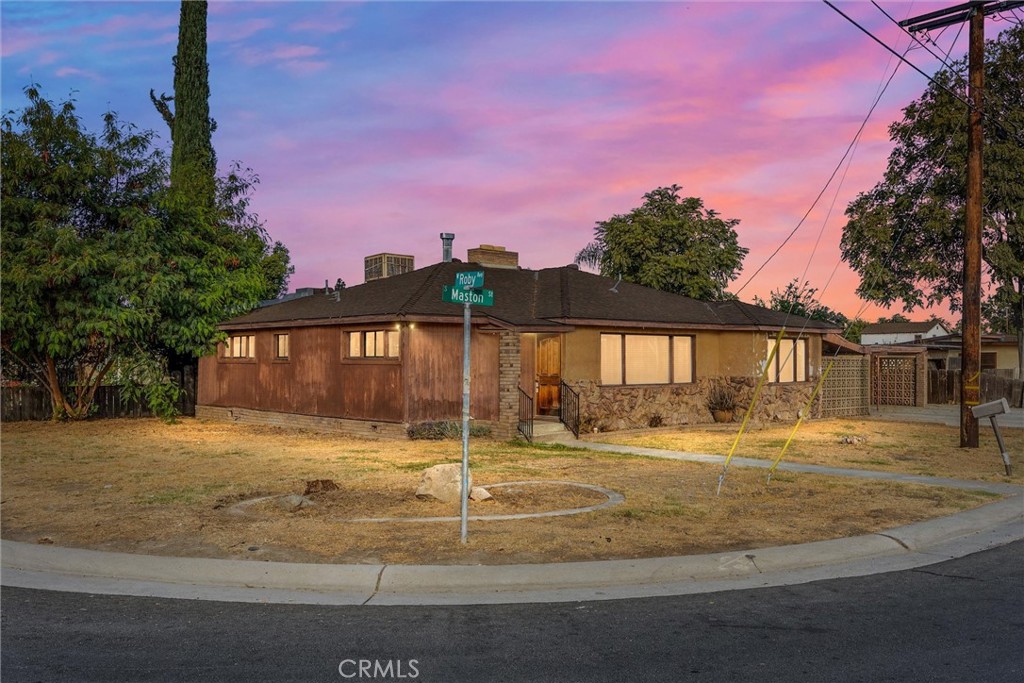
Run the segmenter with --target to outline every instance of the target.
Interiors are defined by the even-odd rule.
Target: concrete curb
[[[150,556],[36,545],[9,541],[0,542],[3,585],[68,591],[234,601],[321,604],[477,604],[590,600],[692,593],[802,583],[819,579],[866,575],[927,565],[1024,538],[1024,497],[1019,494],[963,513],[864,536],[788,546],[695,556],[535,565],[445,566],[307,564]]]

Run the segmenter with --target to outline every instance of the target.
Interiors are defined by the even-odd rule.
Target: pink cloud
[[[242,41],[260,32],[273,27],[273,22],[268,19],[250,19],[239,22],[208,22],[208,39],[210,43]]]
[[[289,30],[296,32],[307,32],[317,34],[325,34],[336,33],[350,28],[353,24],[352,20],[343,18],[337,18],[335,19],[327,19],[305,20],[292,23],[288,26]]]
[[[94,72],[73,67],[67,66],[59,68],[54,72],[56,76],[61,78],[72,77],[82,77],[97,81],[103,80],[99,75]]]
[[[328,60],[318,59],[310,59],[322,53],[321,48],[309,45],[298,44],[294,45],[279,45],[268,49],[246,48],[236,53],[237,58],[243,63],[250,66],[259,66],[270,64],[296,75],[304,75],[320,71],[329,65]]]

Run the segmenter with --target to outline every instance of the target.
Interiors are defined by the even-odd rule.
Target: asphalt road
[[[4,683],[23,681],[343,681],[347,680],[488,681],[884,681],[1019,682],[1024,680],[1024,541],[918,570],[776,588],[650,599],[581,603],[448,607],[333,607],[243,604],[90,595],[4,588],[0,605],[0,674]]]

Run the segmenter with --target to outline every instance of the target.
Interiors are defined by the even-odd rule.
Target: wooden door
[[[560,338],[556,335],[539,337],[536,358],[537,384],[537,413],[541,415],[558,415],[560,406],[559,394],[560,386]]]

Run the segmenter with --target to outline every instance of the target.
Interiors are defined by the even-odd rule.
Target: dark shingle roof
[[[472,263],[449,262],[436,264],[414,271],[344,289],[338,295],[321,293],[268,306],[228,321],[223,327],[237,329],[254,326],[284,326],[297,323],[316,323],[347,322],[353,319],[458,318],[462,316],[462,305],[442,302],[442,285],[454,283],[455,273],[470,270],[482,270],[485,274],[485,287],[495,292],[493,307],[474,307],[474,315],[486,315],[498,323],[520,328],[555,327],[580,321],[605,322],[612,324],[665,324],[704,327],[804,327],[818,331],[835,330],[834,325],[793,316],[737,301],[706,302],[588,273],[571,266],[538,270],[495,268]]]

